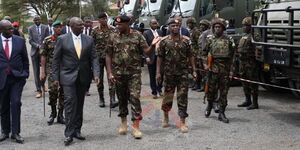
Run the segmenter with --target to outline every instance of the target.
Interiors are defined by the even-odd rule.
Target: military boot
[[[239,107],[247,107],[251,105],[252,104],[251,101],[251,95],[244,95],[246,96],[245,100],[246,101],[241,104],[237,105]]]
[[[57,122],[61,124],[65,124],[65,120],[63,114],[63,109],[59,109],[58,111]]]
[[[229,121],[226,116],[225,113],[225,107],[221,107],[220,110],[219,114],[218,119],[219,120],[225,123],[229,123]]]
[[[218,102],[213,102],[213,108],[215,112],[215,113],[219,113],[220,108]]]
[[[169,124],[169,117],[168,112],[164,112],[164,118],[162,122],[162,127],[165,128],[169,126],[168,122]]]
[[[205,117],[208,118],[210,116],[213,105],[213,103],[209,101],[206,108],[205,113]]]
[[[200,82],[198,86],[200,87],[195,91],[199,92],[203,92],[204,90],[204,86],[202,85],[205,85]]]
[[[133,121],[133,137],[136,139],[141,139],[142,137],[142,132],[140,131],[139,124],[140,120],[137,120]]]
[[[118,103],[115,98],[115,92],[111,90],[109,91],[110,97],[110,108],[114,108],[118,106]]]
[[[55,119],[57,115],[56,106],[51,106],[51,113],[47,122],[49,124],[47,125],[52,125],[54,123],[54,119]]]
[[[104,106],[105,108],[105,104],[103,91],[101,92],[99,92],[99,107],[103,108]]]
[[[192,90],[196,90],[200,89],[199,83],[195,82],[193,88],[192,86]]]
[[[257,109],[259,108],[258,103],[258,95],[253,95],[253,103],[247,108],[248,110]]]
[[[121,117],[121,126],[119,128],[119,134],[121,135],[125,135],[127,132],[127,117]]]
[[[181,118],[180,121],[180,131],[183,133],[187,133],[188,131],[188,129],[185,123],[185,118]]]

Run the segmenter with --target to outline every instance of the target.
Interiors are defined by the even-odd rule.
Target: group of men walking
[[[85,140],[81,133],[84,99],[88,92],[92,77],[97,85],[99,96],[99,107],[105,107],[104,92],[104,68],[106,68],[111,108],[119,106],[120,127],[118,131],[121,135],[127,134],[128,124],[127,126],[128,104],[131,103],[131,119],[133,129],[132,133],[134,138],[139,139],[143,137],[140,128],[140,122],[143,118],[140,99],[141,89],[141,65],[143,60],[141,56],[146,56],[150,78],[150,82],[153,98],[157,99],[158,95],[163,97],[162,106],[163,114],[162,127],[167,128],[169,124],[169,112],[172,108],[173,100],[176,89],[177,93],[178,114],[180,121],[179,129],[183,134],[189,131],[185,123],[187,118],[189,81],[189,74],[191,73],[196,83],[193,89],[203,91],[204,87],[204,78],[207,78],[207,107],[204,116],[209,117],[214,105],[220,106],[218,120],[228,123],[225,113],[230,80],[233,76],[233,72],[237,70],[234,62],[235,56],[240,55],[240,72],[243,78],[256,80],[255,72],[257,68],[255,58],[255,50],[251,42],[251,18],[247,17],[243,21],[245,34],[237,47],[232,38],[224,33],[226,26],[225,20],[221,18],[214,18],[211,23],[207,20],[200,20],[200,28],[196,27],[196,21],[191,18],[187,21],[188,29],[181,27],[182,20],[178,18],[169,19],[167,36],[163,36],[155,19],[151,20],[150,25],[151,29],[142,33],[129,27],[132,18],[125,15],[117,16],[115,20],[116,27],[107,25],[107,13],[102,13],[98,16],[99,25],[91,29],[91,20],[86,18],[84,23],[80,18],[74,17],[66,21],[66,26],[59,21],[48,20],[50,26],[42,25],[39,16],[34,17],[34,25],[29,28],[29,42],[32,47],[30,55],[32,59],[32,63],[37,93],[36,98],[42,97],[42,91],[47,91],[44,84],[48,77],[49,102],[51,113],[48,122],[49,126],[53,124],[56,117],[58,123],[66,124],[64,145],[70,145],[74,139]],[[20,135],[20,108],[22,89],[29,74],[29,67],[25,39],[11,34],[12,23],[3,19],[0,23],[1,38],[0,53],[0,69],[1,77],[0,82],[1,124],[2,130],[0,141],[6,140],[11,132],[18,143],[23,143],[23,139]],[[248,109],[257,109],[257,85],[243,83],[246,101],[238,107],[248,107]],[[12,120],[10,120],[10,108],[12,113]],[[162,90],[162,83],[164,83],[164,94]],[[7,45],[7,38],[12,40]],[[118,101],[116,101],[115,95],[117,95]],[[8,106],[8,103],[16,104]]]

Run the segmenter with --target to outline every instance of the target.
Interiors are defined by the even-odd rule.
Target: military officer
[[[115,28],[113,26],[107,25],[107,17],[106,13],[102,12],[103,13],[100,13],[98,17],[100,25],[92,29],[92,36],[94,39],[94,40],[96,47],[97,52],[99,57],[100,71],[100,84],[97,86],[99,95],[99,107],[105,107],[104,92],[104,85],[103,80],[104,76],[105,58],[105,49],[107,45],[108,40],[110,35],[111,34],[115,32]],[[109,86],[110,106],[112,108],[116,107],[118,104],[118,102],[116,102],[115,95],[115,85],[108,81]]]
[[[204,52],[208,52],[207,56],[212,58],[212,64],[211,68],[205,68],[210,70],[209,76],[208,87],[208,95],[207,97],[208,103],[205,114],[206,117],[209,117],[213,106],[213,102],[215,98],[215,96],[219,94],[218,100],[220,108],[219,113],[218,119],[225,123],[229,123],[229,121],[225,115],[225,109],[227,105],[227,96],[229,88],[229,81],[233,74],[233,58],[235,50],[235,45],[233,39],[223,33],[226,28],[226,24],[224,19],[220,18],[217,18],[212,21],[212,28],[213,34],[207,37],[207,43]]]
[[[257,81],[258,77],[258,73],[257,73],[259,68],[255,56],[255,48],[251,41],[251,33],[250,35],[251,29],[251,17],[247,17],[242,20],[244,34],[240,40],[238,47],[239,61],[240,59],[239,68],[239,72],[241,77],[247,79],[255,81]],[[258,109],[258,102],[257,104],[258,96],[258,85],[252,83],[242,82],[244,92],[245,96],[245,102],[242,102],[244,103],[238,105],[238,107],[248,107],[247,109],[249,110],[254,109]],[[252,103],[251,100],[251,96],[252,98]]]
[[[148,55],[154,50],[156,43],[161,39],[158,37],[154,39],[149,47],[145,39],[142,34],[137,31],[130,29],[129,25],[130,19],[128,16],[123,15],[115,18],[116,26],[118,30],[116,33],[112,33],[107,44],[106,64],[108,76],[109,80],[116,85],[116,90],[119,102],[119,117],[121,117],[121,125],[119,129],[119,134],[123,135],[127,133],[128,100],[131,104],[131,109],[133,125],[133,134],[134,138],[139,139],[142,137],[142,132],[140,131],[139,124],[142,119],[142,110],[140,101],[141,83],[141,59],[140,55],[144,53]]]
[[[51,107],[51,113],[49,117],[48,124],[51,125],[53,124],[55,118],[57,117],[57,122],[62,124],[66,123],[65,122],[63,114],[64,102],[64,98],[63,89],[55,85],[53,80],[52,77],[52,68],[51,70],[52,65],[53,53],[56,43],[57,39],[62,33],[62,28],[61,21],[55,21],[52,25],[54,32],[54,34],[49,36],[45,38],[40,50],[41,58],[41,67],[40,78],[43,83],[45,83],[46,78],[48,75],[48,79],[49,99],[49,103],[48,103]],[[57,114],[56,107],[58,101],[58,116]]]
[[[161,81],[160,67],[162,62],[164,63],[164,76],[165,96],[162,103],[162,108],[164,115],[163,124],[162,122],[162,127],[168,127],[169,118],[168,114],[172,107],[175,90],[177,87],[178,114],[180,118],[180,131],[184,133],[188,132],[188,129],[185,123],[185,120],[188,115],[187,111],[188,99],[188,85],[189,63],[191,63],[193,72],[194,79],[197,75],[191,44],[189,37],[182,35],[180,35],[179,30],[180,26],[179,25],[179,21],[176,19],[170,19],[168,22],[170,33],[170,35],[163,37],[160,43],[160,49],[158,50],[157,73],[157,78],[158,82],[162,82]]]

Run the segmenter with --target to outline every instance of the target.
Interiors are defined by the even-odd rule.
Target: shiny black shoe
[[[73,137],[79,140],[85,140],[87,139],[80,134],[82,133],[76,132],[75,133]]]
[[[1,142],[7,139],[8,137],[9,139],[9,134],[7,134],[1,133],[0,138],[0,142]]]
[[[101,107],[101,108],[105,107],[104,97],[102,96],[100,96],[99,101],[99,107]]]
[[[68,146],[73,142],[73,138],[71,137],[66,137],[64,141],[64,145],[67,146]]]
[[[24,139],[18,134],[12,134],[11,137],[11,139],[15,140],[17,143],[23,144],[24,143]]]

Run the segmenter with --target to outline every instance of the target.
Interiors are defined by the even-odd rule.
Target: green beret
[[[122,16],[118,16],[115,18],[115,22],[118,23],[126,23],[130,22],[131,19],[129,19],[131,18],[125,15],[120,15]]]
[[[52,24],[52,28],[53,27],[57,25],[62,25],[62,22],[57,20],[58,21],[56,21]]]

